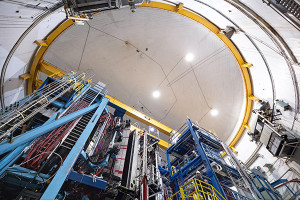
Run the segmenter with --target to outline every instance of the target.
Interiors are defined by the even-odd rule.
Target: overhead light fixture
[[[211,109],[210,113],[211,113],[212,116],[217,116],[219,112],[218,111],[217,109]]]
[[[154,132],[155,129],[152,127],[150,127],[150,132]]]
[[[152,94],[154,98],[159,98],[160,96],[160,92],[157,90],[152,93]]]
[[[194,59],[194,55],[191,53],[187,53],[189,54],[186,54],[185,58],[187,62],[190,62]]]

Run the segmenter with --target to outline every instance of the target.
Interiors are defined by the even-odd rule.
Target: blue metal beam
[[[106,188],[107,182],[97,177],[93,177],[88,175],[82,174],[80,174],[72,170],[71,171],[69,174],[68,179],[71,180],[87,185],[100,189],[104,190]]]
[[[37,176],[34,174],[26,172],[22,172],[14,171],[10,169],[9,169],[5,172],[8,174],[15,175],[13,176],[21,177],[27,179],[34,179],[40,182],[44,182],[48,179],[46,178],[44,178]]]
[[[11,152],[4,158],[0,161],[0,177],[8,167],[20,156],[23,151],[32,141],[25,143],[20,146],[19,146],[16,148]],[[64,109],[62,108],[60,109],[43,124],[44,125],[48,124],[54,121],[56,117],[57,114],[62,112]]]
[[[279,179],[271,183],[271,185],[273,188],[280,184],[281,184],[288,181],[287,179]]]
[[[167,153],[169,153],[173,151],[174,151],[174,149],[178,147],[180,143],[188,137],[189,137],[190,133],[188,128],[187,130],[180,135],[176,143],[171,145],[167,150]]]
[[[197,147],[198,152],[205,164],[205,166],[207,171],[207,175],[211,180],[213,186],[225,199],[226,197],[226,196],[215,174],[211,166],[208,158],[202,145],[199,140],[199,138],[195,132],[193,128],[192,121],[191,123],[190,119],[187,119],[187,124],[193,137]]]
[[[9,166],[15,162],[15,161],[21,154],[24,149],[29,143],[26,143],[19,146],[16,148],[2,159],[0,162],[0,176],[2,175]]]
[[[162,176],[163,174],[163,176],[169,172],[167,169],[165,169],[159,165],[158,164],[158,168],[161,174]]]
[[[105,108],[106,113],[109,113],[109,109],[107,105]]]
[[[15,138],[12,143],[4,142],[0,144],[0,155],[10,151],[18,147],[19,146],[31,141],[42,135],[51,131],[54,129],[59,127],[83,115],[88,113],[97,108],[100,104],[100,102],[94,104],[75,112],[68,115],[52,122],[48,124],[44,125],[41,126],[27,132]]]
[[[7,171],[11,171],[25,173],[34,174],[34,175],[38,173],[38,176],[45,179],[49,178],[50,175],[36,172],[36,171],[25,168],[18,165],[14,165],[7,170]]]
[[[201,165],[202,161],[202,160],[201,156],[198,156],[195,158],[190,162],[182,168],[180,168],[180,170],[176,173],[171,176],[169,176],[171,180],[172,181],[176,179],[182,175],[183,176],[184,176],[189,172],[194,169],[199,167]]]
[[[63,184],[66,178],[71,170],[84,146],[88,138],[97,122],[105,108],[109,100],[107,98],[103,98],[99,106],[83,132],[64,161],[62,165],[58,170],[55,176],[49,185],[41,198],[42,199],[55,199],[55,198]]]
[[[188,172],[194,168],[196,168],[201,164],[203,160],[202,160],[201,156],[198,156],[195,158],[190,162],[182,168],[182,174],[183,176],[187,174]]]
[[[55,106],[55,107],[62,108],[65,104],[57,100],[54,100],[51,104]],[[48,98],[49,101],[51,98]]]
[[[43,125],[43,126],[53,122],[56,120],[57,115],[58,115],[64,112],[65,108],[60,108],[57,112],[50,117]]]

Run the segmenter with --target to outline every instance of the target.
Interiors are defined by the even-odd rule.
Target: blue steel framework
[[[41,199],[55,199],[56,196],[66,179],[73,180],[100,189],[105,189],[107,182],[99,178],[80,174],[72,170],[72,168],[79,156],[82,156],[82,151],[86,142],[97,122],[103,112],[109,113],[107,105],[108,105],[116,109],[115,116],[122,118],[127,111],[112,103],[105,97],[107,91],[103,90],[94,103],[86,107],[65,116],[60,115],[67,109],[88,90],[93,90],[92,85],[89,81],[81,80],[76,80],[76,83],[81,86],[79,90],[74,89],[71,95],[62,97],[65,103],[55,100],[50,104],[58,109],[46,122],[24,133],[15,136],[10,140],[12,141],[4,140],[0,142],[0,157],[2,154],[2,158],[0,161],[0,175],[11,174],[17,175],[24,178],[33,179],[39,181],[50,181],[49,176],[33,170],[27,169],[18,165],[13,165],[20,156],[24,152],[25,148],[32,144],[38,138],[61,126],[92,112],[95,111],[87,125],[84,129],[81,135],[68,154],[63,163],[58,170],[45,191]],[[36,92],[29,96],[19,101],[16,105],[22,105],[29,101],[33,101],[43,95],[45,87],[54,82],[59,82],[56,78],[48,77]],[[31,189],[37,187],[33,184],[25,181],[20,181],[16,184],[19,186],[26,187]],[[1,117],[10,113],[10,107],[9,107],[1,111]],[[9,177],[5,181],[15,184],[14,180]],[[25,153],[22,157],[26,157]],[[59,115],[63,117],[58,118]],[[108,158],[104,161],[107,162]]]
[[[254,183],[259,191],[262,195],[264,199],[279,200],[281,200],[280,199],[276,193],[272,185],[267,181],[265,177],[261,175],[258,171],[254,170],[252,170],[251,174],[252,178],[254,181]]]
[[[62,96],[65,103],[56,100],[52,101],[51,105],[56,107],[57,111],[44,124],[38,124],[30,130],[10,138],[10,140],[4,140],[0,142],[0,155],[2,159],[0,161],[0,176],[5,173],[21,176],[40,181],[49,180],[49,175],[24,168],[17,165],[12,165],[20,156],[26,147],[33,143],[35,139],[61,126],[87,114],[92,114],[92,116],[75,144],[67,155],[63,163],[59,168],[43,195],[41,199],[54,199],[61,188],[66,179],[77,181],[90,186],[100,189],[105,189],[107,182],[97,177],[93,177],[78,173],[72,170],[72,168],[79,156],[83,157],[82,151],[86,142],[102,113],[104,112],[108,113],[108,105],[116,109],[115,116],[122,118],[127,111],[112,103],[105,96],[107,91],[102,91],[98,97],[88,106],[60,118],[57,117],[66,110],[88,90],[96,90],[92,88],[93,84],[88,81],[77,80],[81,85],[79,89],[74,89],[72,95]],[[212,186],[218,191],[220,196],[230,199],[248,199],[237,192],[229,191],[228,187],[234,186],[231,179],[225,176],[216,175],[213,169],[212,164],[221,166],[230,176],[236,180],[240,178],[239,172],[234,168],[226,164],[221,154],[224,149],[218,138],[209,132],[194,124],[191,120],[187,119],[187,126],[178,139],[176,143],[172,144],[167,150],[168,171],[159,166],[161,172],[169,174],[169,178],[171,182],[175,183],[175,188],[177,192],[181,186],[194,175],[196,170],[200,170]],[[38,91],[52,82],[56,82],[56,79],[49,77],[42,85]],[[34,188],[34,184],[19,181],[19,185]],[[32,97],[26,97],[15,105],[21,105],[28,101]],[[8,115],[10,111],[10,107],[1,111],[2,115]],[[10,178],[7,182],[14,182]],[[44,94],[38,93],[36,97]],[[109,157],[106,158],[106,163]]]
[[[75,85],[71,95],[62,96],[63,102],[55,100],[50,104],[58,109],[45,123],[44,123],[29,130],[24,133],[15,136],[11,138],[11,141],[7,140],[0,141],[0,177],[10,174],[18,176],[28,180],[27,182],[23,180],[16,183],[16,180],[9,177],[6,178],[7,183],[13,184],[21,187],[30,189],[39,188],[36,184],[33,183],[29,180],[35,180],[40,182],[51,181],[41,197],[41,199],[55,199],[65,180],[73,180],[92,187],[104,190],[106,188],[107,182],[97,177],[80,174],[72,169],[77,159],[84,157],[82,153],[87,140],[95,126],[98,120],[103,112],[109,113],[108,105],[116,109],[114,115],[122,119],[126,112],[127,111],[105,98],[106,90],[102,91],[95,101],[95,102],[88,106],[67,115],[62,115],[68,108],[80,98],[82,94],[89,90],[95,90],[92,88],[93,84],[85,80],[78,80],[75,82],[82,85],[79,90],[75,88]],[[89,113],[93,113],[93,115],[87,124],[82,133],[64,160],[62,165],[58,169],[55,175],[44,174],[37,170],[35,171],[19,165],[13,165],[19,158],[22,154],[22,158],[27,156],[26,155],[25,149],[36,141],[40,137],[60,127]],[[48,77],[36,92],[38,94],[33,94],[19,101],[18,105],[23,105],[24,102],[33,101],[38,97],[43,96],[43,88],[52,83],[58,81],[56,78]],[[105,165],[109,157],[107,157],[103,163],[97,166]],[[2,110],[1,113],[8,114],[9,110]],[[51,100],[50,96],[47,100]]]
[[[228,195],[226,195],[228,188],[224,186],[233,186],[229,178],[217,176],[212,167],[212,163],[216,163],[228,172],[228,170],[233,178],[239,179],[240,177],[238,171],[234,168],[226,164],[224,160],[221,155],[223,148],[218,139],[214,135],[195,124],[189,119],[187,119],[187,126],[176,142],[169,147],[166,152],[168,164],[169,173],[169,177],[171,182],[175,183],[176,192],[179,191],[180,186],[184,185],[185,182],[195,175],[196,170],[201,171],[204,176],[208,181],[223,197],[227,199]],[[237,198],[242,196],[237,194],[232,193],[231,195]],[[192,155],[192,159],[186,159],[191,157]],[[242,197],[243,199],[247,199],[246,197]],[[224,190],[224,189],[226,189],[226,194]],[[222,185],[219,183],[222,182]]]
[[[44,199],[55,199],[56,195],[59,191],[66,178],[73,180],[79,179],[77,174],[71,170],[83,148],[89,136],[101,115],[104,111],[108,111],[107,105],[109,101],[105,96],[107,91],[102,90],[99,96],[94,103],[87,107],[57,119],[57,116],[62,113],[65,109],[78,99],[82,93],[89,89],[91,90],[95,90],[89,81],[81,80],[77,80],[77,84],[82,85],[79,90],[74,89],[73,93],[68,98],[64,97],[65,103],[57,101],[52,102],[52,105],[58,108],[57,112],[43,124],[15,137],[11,138],[11,141],[5,140],[0,143],[0,157],[2,154],[2,158],[0,161],[0,175],[4,175],[4,172],[21,176],[26,178],[38,180],[48,178],[48,175],[44,175],[35,171],[24,168],[17,165],[10,167],[19,157],[27,146],[29,146],[37,138],[67,123],[95,110],[93,115],[76,143],[73,147],[54,177],[41,198]],[[94,185],[96,188],[105,189],[107,182],[98,178],[91,181],[89,176],[82,177],[79,175],[81,180],[85,180],[87,185]],[[57,81],[55,78],[48,77],[37,91],[39,93],[35,96],[40,96],[44,93],[39,91],[50,83]],[[34,186],[23,181],[18,184],[29,188]],[[26,97],[18,102],[18,106],[28,101],[29,97]],[[8,112],[7,108],[1,111],[2,115]],[[39,173],[39,177],[35,176]],[[7,179],[8,183],[11,179]],[[39,178],[43,176],[45,178]],[[34,94],[30,96],[36,95]]]
[[[108,98],[103,98],[99,106],[91,119],[78,140],[67,157],[64,161],[62,166],[61,166],[57,172],[57,173],[44,193],[42,197],[42,199],[55,199],[56,196],[64,182],[66,177],[68,176],[70,172],[85,144],[89,136],[96,124],[108,102]],[[104,188],[101,189],[105,189],[106,184],[104,184]]]
[[[296,199],[299,195],[300,191],[296,189],[298,188],[296,185],[300,186],[300,180],[297,178],[296,178],[289,181],[286,179],[280,179],[271,183],[272,188],[274,188],[277,193],[281,194],[282,198],[285,199]]]

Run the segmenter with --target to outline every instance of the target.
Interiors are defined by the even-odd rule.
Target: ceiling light
[[[154,132],[155,129],[152,127],[150,127],[150,132]]]
[[[214,109],[213,108],[210,112],[212,116],[217,116],[219,112],[217,111],[219,110]]]
[[[152,94],[154,98],[159,98],[160,96],[160,92],[157,90],[152,93]]]
[[[187,62],[191,62],[194,58],[194,55],[192,53],[188,53],[185,57],[185,58]]]

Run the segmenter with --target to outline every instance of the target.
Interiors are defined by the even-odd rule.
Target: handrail
[[[279,188],[289,183],[294,182],[298,183],[300,186],[300,180],[296,178],[294,179],[293,179],[289,181],[283,183],[273,188],[275,189]]]
[[[212,185],[206,182],[196,179],[191,179],[178,189],[180,190],[178,191],[169,197],[168,200],[172,200],[173,197],[180,194],[182,200],[192,197],[196,197],[194,195],[198,196],[195,198],[200,200],[202,198],[205,200],[209,200],[207,199],[208,195],[212,200],[226,200]]]
[[[24,104],[18,108],[11,112],[5,118],[1,119],[2,124],[0,125],[0,129],[2,134],[0,135],[0,139],[4,138],[8,136],[13,136],[14,129],[16,129],[25,122],[31,117],[33,116],[41,110],[60,97],[70,90],[75,88],[78,86],[75,84],[80,83],[75,79],[80,79],[85,73],[78,74],[80,73],[74,73],[72,74],[68,74],[58,79],[58,81],[49,84],[50,87],[47,86],[43,89],[37,91],[37,99],[32,99],[28,98],[27,100],[28,104]],[[55,98],[50,96],[55,94]],[[48,96],[52,100],[48,101]]]

